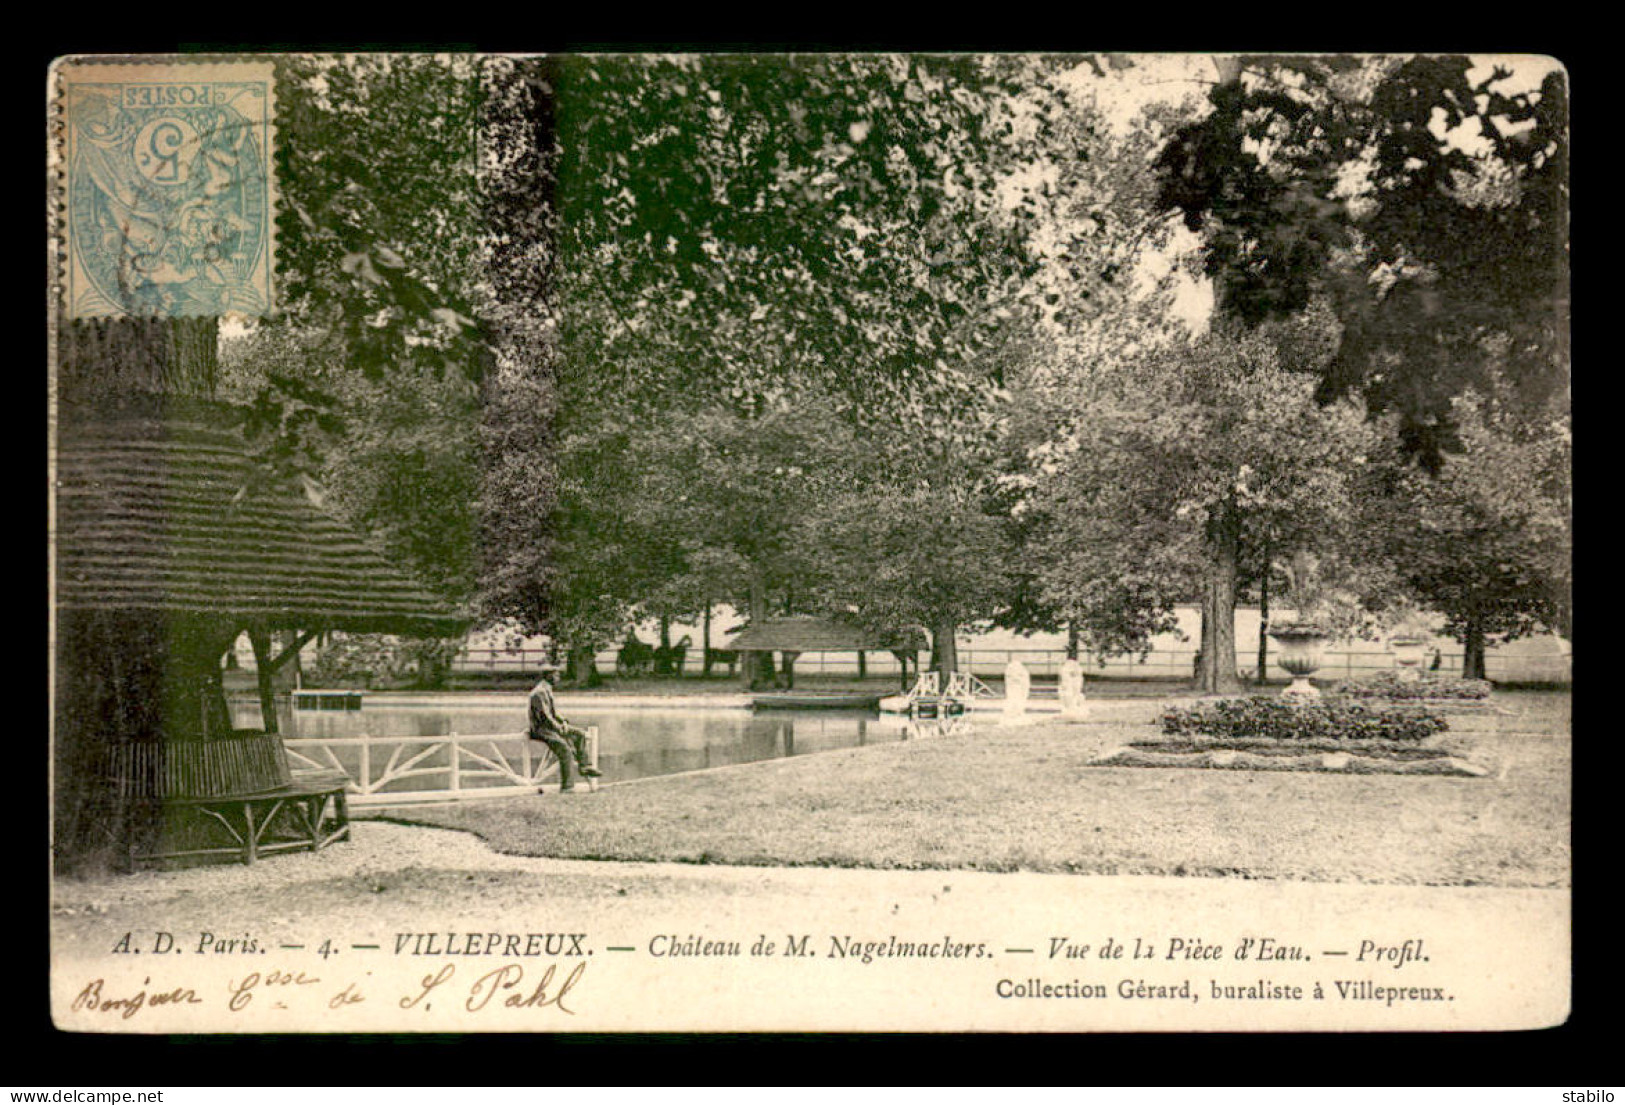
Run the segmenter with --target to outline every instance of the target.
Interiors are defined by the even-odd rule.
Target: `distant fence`
[[[1144,657],[1124,656],[1102,659],[1083,652],[1079,657],[1087,675],[1098,678],[1184,680],[1194,676],[1196,657],[1195,648],[1156,649]],[[1066,654],[1064,649],[1008,648],[963,648],[958,651],[961,668],[981,677],[998,677],[1012,659],[1019,659],[1033,676],[1055,677]],[[1486,655],[1486,672],[1491,681],[1569,683],[1572,679],[1571,655],[1503,655],[1491,650]],[[466,648],[452,663],[452,671],[461,674],[526,674],[538,672],[549,654],[543,649]],[[1394,668],[1393,656],[1387,649],[1328,649],[1317,678],[1352,678]],[[856,652],[805,652],[796,659],[797,674],[822,674],[855,677],[860,669]],[[899,663],[889,650],[866,653],[865,673],[876,677],[899,674]],[[1238,649],[1238,671],[1249,680],[1255,676],[1257,649]],[[1439,671],[1448,676],[1462,673],[1463,652],[1442,652]],[[685,655],[681,675],[695,676],[702,671],[701,649],[691,647]],[[1292,677],[1275,663],[1279,651],[1272,645],[1267,680],[1286,682]],[[596,655],[599,671],[614,672],[617,653],[608,649]],[[921,668],[929,664],[929,651],[918,653]],[[712,665],[712,676],[728,671],[725,666]]]

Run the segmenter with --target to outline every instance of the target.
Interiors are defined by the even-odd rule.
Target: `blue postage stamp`
[[[96,60],[74,58],[60,62],[66,231],[65,290],[68,318],[131,316],[183,317],[269,314],[273,305],[275,189],[273,167],[274,107],[273,64],[268,60],[220,62]]]

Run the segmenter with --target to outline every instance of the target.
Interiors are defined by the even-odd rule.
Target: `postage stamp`
[[[273,65],[268,61],[190,63],[180,60],[133,63],[69,57],[55,69],[62,84],[62,225],[66,235],[65,292],[68,318],[132,316],[184,317],[267,314],[273,303],[275,193],[273,167],[274,113]]]

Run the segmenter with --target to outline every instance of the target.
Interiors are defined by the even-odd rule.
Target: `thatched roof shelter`
[[[284,793],[294,781],[277,729],[271,674],[316,633],[328,630],[441,636],[459,633],[468,622],[406,575],[353,530],[318,506],[298,484],[275,478],[251,455],[229,409],[203,400],[135,395],[115,409],[62,410],[55,453],[55,600],[57,608],[56,746],[58,855],[74,858],[111,846],[156,855],[175,817],[193,817],[195,801]],[[220,677],[225,650],[246,629],[255,648],[262,718],[261,729],[235,729]],[[272,654],[274,630],[294,631],[280,654]]]
[[[826,652],[848,652],[902,649],[919,649],[925,647],[924,634],[915,629],[882,635],[852,624],[834,619],[804,616],[767,619],[741,628],[730,641],[727,647],[741,651]]]
[[[54,846],[63,870],[112,852],[120,861],[204,852],[170,846],[200,833],[231,834],[252,860],[257,839],[304,808],[308,831],[293,843],[317,847],[323,808],[346,818],[334,781],[295,780],[277,729],[272,674],[317,633],[332,630],[444,637],[460,632],[468,622],[323,508],[296,482],[279,477],[238,430],[248,412],[215,402],[219,372],[218,319],[142,318],[76,322],[60,327],[54,382],[53,506],[55,637],[53,740],[55,773]],[[261,710],[260,729],[238,729],[224,691],[222,673],[227,651],[245,630],[254,649]],[[271,802],[259,823],[249,811],[256,801]],[[322,807],[284,806],[315,795]]]
[[[147,611],[204,615],[276,629],[331,629],[427,636],[453,635],[468,623],[409,578],[345,525],[317,506],[300,487],[267,481],[241,437],[199,405],[184,409],[64,423],[56,455],[57,605],[64,610]]]

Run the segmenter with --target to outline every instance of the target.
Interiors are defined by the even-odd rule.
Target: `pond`
[[[606,783],[900,740],[907,736],[906,720],[865,711],[817,710],[680,709],[574,705],[567,712],[568,721],[599,729],[599,763]],[[435,737],[454,733],[467,736],[524,733],[527,722],[525,702],[520,698],[512,704],[395,705],[366,703],[360,711],[294,710],[286,703],[279,705],[279,723],[284,737]],[[256,727],[261,723],[257,702],[240,699],[231,702],[235,726]]]

